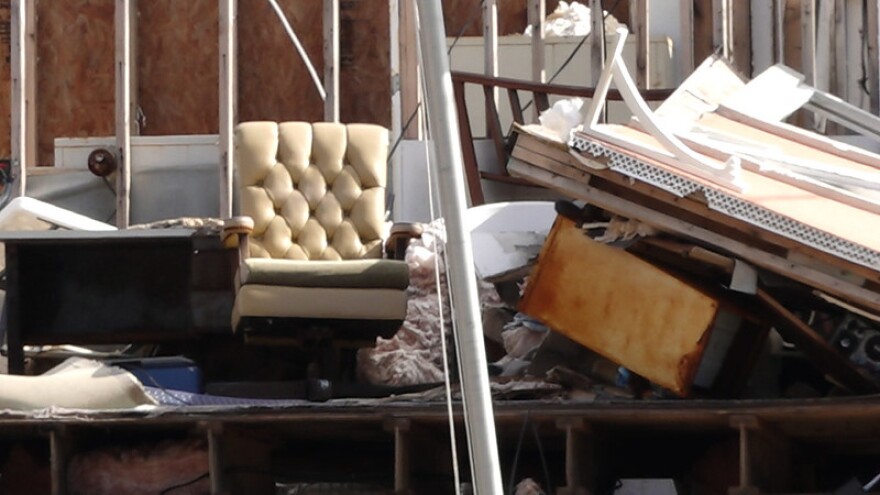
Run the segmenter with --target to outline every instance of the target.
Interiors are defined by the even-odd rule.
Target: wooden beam
[[[11,4],[11,75],[12,79],[11,98],[11,163],[9,172],[16,181],[9,186],[14,188],[12,196],[24,196],[26,191],[26,172],[28,167],[36,166],[36,45],[35,12],[34,3],[26,0],[13,0]]]
[[[598,82],[604,67],[605,59],[605,35],[603,15],[592,15],[591,20],[591,82],[594,88]],[[600,12],[604,12],[602,0],[590,0],[590,8],[593,13]]]
[[[785,63],[785,40],[785,26],[786,4],[786,0],[774,0],[774,10],[775,8],[774,23],[775,55],[775,63]]]
[[[774,64],[776,55],[774,39],[774,33],[775,9],[774,2],[765,0],[751,0],[751,13],[750,20],[751,24],[752,72],[756,76]]]
[[[68,487],[68,474],[67,469],[69,465],[71,453],[71,445],[72,441],[68,429],[65,425],[57,425],[51,430],[49,435],[50,445],[50,458],[51,464],[50,468],[51,484],[52,486],[51,491],[52,495],[65,495],[69,492]]]
[[[234,126],[237,120],[238,95],[237,88],[237,0],[220,0],[219,5],[219,156],[219,187],[219,214],[221,218],[231,218],[233,214],[233,173],[234,167],[233,158],[234,154],[233,141]]]
[[[721,55],[730,60],[732,56],[731,30],[731,24],[732,22],[730,0],[712,0],[713,24],[713,45],[717,51],[719,48]]]
[[[752,75],[752,68],[751,64],[752,60],[751,35],[751,20],[750,18],[751,6],[750,2],[736,2],[736,9],[732,0],[728,0],[727,5],[729,9],[728,18],[730,22],[729,27],[729,42],[731,46],[732,58],[735,67],[743,74],[748,77]]]
[[[801,0],[801,34],[802,38],[801,48],[802,64],[801,71],[805,76],[805,83],[809,85],[814,85],[816,78],[815,68],[816,64],[816,44],[817,40],[816,33],[816,0]]]
[[[694,45],[694,0],[679,0],[680,28],[680,36],[681,42],[679,48],[679,71],[680,81],[684,81],[694,70],[695,66]]]
[[[832,89],[835,94],[844,100],[849,102],[847,81],[848,76],[847,47],[846,14],[847,0],[835,0],[834,25],[832,29],[835,37],[834,44],[834,51],[833,62],[835,75],[833,80]]]
[[[410,435],[411,431],[411,420],[403,418],[394,418],[385,421],[384,429],[394,434],[394,495],[406,495],[412,493],[411,474],[411,459],[412,455]]]
[[[528,21],[532,29],[531,45],[532,67],[532,81],[540,83],[546,82],[545,41],[545,35],[544,30],[546,14],[546,0],[529,0],[528,7]]]
[[[420,70],[418,60],[418,42],[415,27],[416,23],[415,0],[400,0],[400,19],[399,38],[401,114],[401,119],[404,125],[409,123],[404,132],[404,138],[422,140],[423,120],[423,112],[421,108],[422,89],[420,82]]]
[[[870,96],[869,111],[876,115],[880,112],[880,78],[880,26],[880,0],[869,0],[866,7],[868,32],[865,36],[867,40],[868,51],[867,56],[867,82],[868,86],[867,91]]]
[[[338,122],[340,117],[339,76],[340,45],[339,28],[339,0],[324,0],[323,10],[324,56],[324,87],[327,93],[324,105],[324,120],[330,122]],[[397,27],[397,18],[393,16],[390,18],[392,31]],[[392,77],[396,76],[394,69],[394,56],[391,60],[392,68]],[[391,50],[396,52],[397,48],[392,42]],[[396,6],[396,0],[390,1]],[[392,40],[396,40],[395,36]]]
[[[498,62],[497,58],[498,42],[498,17],[496,0],[486,0],[483,4],[483,32],[484,54],[484,74],[489,77],[498,77]],[[492,99],[496,106],[498,102],[498,94],[497,89],[493,88],[492,91],[493,97]],[[489,115],[488,101],[485,114]],[[487,136],[490,131],[487,122]]]
[[[119,166],[117,173],[116,189],[117,199],[116,203],[117,213],[116,223],[119,228],[127,228],[130,222],[131,150],[131,137],[136,124],[132,118],[133,89],[132,85],[135,61],[133,57],[133,21],[137,11],[136,0],[116,0],[115,12],[116,62],[116,96],[115,100],[116,114],[116,142]]]
[[[640,89],[649,89],[651,84],[650,77],[649,34],[650,36],[650,14],[648,6],[648,0],[630,0],[630,14],[632,29],[635,33],[636,45],[636,80],[637,84]]]

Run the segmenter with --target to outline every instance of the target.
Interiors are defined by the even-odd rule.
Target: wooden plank
[[[486,103],[486,120],[488,128],[488,136],[492,139],[496,153],[497,164],[502,168],[507,160],[507,155],[505,143],[505,136],[501,126],[500,120],[497,109],[496,103],[493,97],[495,93],[495,88],[491,86],[483,86]]]
[[[483,3],[483,32],[484,54],[484,74],[489,77],[498,77],[498,60],[497,56],[498,46],[498,17],[497,0],[485,0]],[[498,91],[493,86],[492,91],[492,96],[486,100],[486,116],[491,115],[489,105],[490,99],[497,108],[498,101]],[[487,119],[487,134],[491,133],[489,119]]]
[[[26,189],[26,176],[27,168],[36,165],[36,106],[35,102],[36,72],[35,8],[34,4],[25,0],[13,0],[11,4],[11,75],[12,79],[11,114],[11,168],[9,172],[17,179],[12,186],[14,196],[24,196]]]
[[[786,0],[774,0],[774,19],[773,24],[775,44],[775,63],[785,63],[786,53],[785,19],[786,13]]]
[[[757,75],[774,64],[776,55],[774,39],[775,6],[773,1],[761,0],[751,0],[751,20],[752,74]]]
[[[237,89],[237,0],[220,0],[219,5],[219,115],[219,167],[220,188],[219,195],[219,214],[221,218],[231,218],[233,214],[233,177],[234,173],[233,154],[233,130],[237,117],[238,98]]]
[[[544,83],[546,79],[545,44],[545,35],[544,30],[546,14],[546,0],[528,0],[528,21],[532,29],[531,45],[532,81],[539,83]]]
[[[473,142],[473,136],[466,103],[464,82],[458,81],[453,81],[453,86],[456,102],[459,127],[460,141],[462,144],[462,152],[465,169],[465,174],[471,206],[478,206],[484,204],[485,200],[483,194],[477,160]]]
[[[137,14],[136,0],[116,0],[115,9],[116,57],[116,142],[119,166],[117,173],[116,190],[117,198],[116,202],[117,214],[116,223],[118,228],[127,228],[130,220],[131,152],[131,143],[132,129],[135,124],[132,118],[132,87],[134,67],[132,44],[132,20]]]
[[[867,34],[866,34],[868,50],[867,51],[867,91],[870,96],[869,111],[876,116],[880,111],[880,77],[880,26],[880,1],[876,0],[867,0],[865,8],[867,15]]]
[[[631,28],[635,32],[636,46],[636,65],[635,69],[637,86],[641,89],[648,89],[651,87],[650,72],[649,39],[650,31],[650,14],[648,6],[648,0],[630,0],[630,10]]]
[[[851,285],[832,276],[753,247],[737,240],[732,239],[673,217],[628,201],[585,184],[569,179],[521,162],[511,162],[508,166],[508,170],[512,175],[529,179],[544,186],[581,199],[618,214],[645,222],[659,229],[691,239],[699,240],[730,252],[755,265],[783,275],[791,279],[830,293],[874,311],[880,311],[880,293]]]
[[[732,53],[730,35],[730,28],[731,20],[730,15],[729,0],[712,0],[712,10],[713,44],[716,50],[720,49],[721,55],[730,60]]]
[[[833,33],[835,38],[834,43],[834,78],[832,86],[832,92],[844,100],[849,102],[848,91],[848,86],[846,82],[848,75],[847,50],[846,13],[847,4],[847,0],[835,0],[834,19]]]
[[[400,51],[400,83],[401,105],[401,117],[404,123],[410,122],[404,132],[404,138],[422,140],[423,120],[423,113],[421,109],[421,97],[420,70],[418,60],[418,47],[415,28],[416,21],[415,16],[415,0],[400,0],[400,33],[399,37]]]
[[[523,111],[518,92],[516,89],[508,88],[507,90],[508,98],[512,114],[513,121],[520,124],[525,124]]]
[[[816,45],[817,41],[816,26],[816,0],[800,0],[801,10],[801,68],[800,72],[805,75],[805,83],[813,86],[816,79]]]
[[[730,40],[732,57],[735,67],[743,74],[747,76],[751,75],[752,63],[752,53],[750,29],[751,17],[750,11],[751,7],[751,2],[736,2],[736,9],[732,0],[728,0],[730,27]]]
[[[66,495],[69,493],[68,486],[68,469],[72,448],[71,444],[72,442],[68,428],[64,425],[54,427],[49,433],[50,447],[50,468],[52,488],[52,495]]]
[[[680,36],[681,42],[679,48],[679,71],[680,81],[684,81],[694,70],[695,66],[694,39],[695,28],[694,11],[694,0],[679,0],[680,30]]]
[[[324,72],[324,86],[327,96],[324,102],[324,120],[330,122],[338,122],[340,115],[339,70],[340,52],[340,38],[339,34],[340,28],[339,0],[323,0],[323,25],[324,41],[323,50]],[[394,75],[394,57],[391,57],[392,75]],[[395,53],[397,48],[393,43],[390,49]],[[393,0],[390,4],[397,5]],[[394,138],[398,136],[393,133]]]

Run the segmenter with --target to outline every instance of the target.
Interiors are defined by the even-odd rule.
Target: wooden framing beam
[[[416,35],[416,13],[415,0],[400,0],[399,48],[400,72],[401,119],[404,124],[412,117],[412,121],[404,132],[404,138],[422,140],[423,120],[423,112],[421,106],[421,94],[420,71],[418,59],[418,39]]]
[[[765,0],[751,0],[751,14],[750,18],[752,57],[751,69],[753,74],[757,75],[773,65],[776,57],[774,29],[775,13],[774,2]]]
[[[650,89],[651,85],[650,76],[650,56],[649,52],[650,44],[650,13],[648,5],[648,0],[630,0],[630,15],[632,28],[635,33],[636,45],[636,67],[635,69],[637,86],[641,89]]]
[[[116,190],[117,228],[128,228],[130,220],[131,153],[131,137],[136,131],[136,122],[132,117],[135,113],[136,106],[135,73],[136,69],[135,65],[133,37],[136,32],[137,0],[116,0],[115,10],[116,96],[115,100],[116,114],[116,142],[119,166],[117,173]]]
[[[816,0],[801,0],[801,50],[802,62],[801,73],[805,75],[805,83],[815,87],[816,75],[816,48],[817,44],[816,21]]]
[[[732,45],[730,37],[731,33],[730,25],[732,21],[731,16],[730,0],[712,0],[713,25],[713,45],[717,51],[720,47],[721,55],[729,60],[732,56]]]
[[[392,139],[396,140],[400,137],[402,126],[400,82],[400,70],[401,66],[400,47],[400,28],[401,2],[406,0],[388,0],[389,16],[389,55],[390,77],[389,82],[391,98],[391,133]],[[337,3],[340,0],[325,0],[325,1]],[[338,122],[338,104],[337,102],[336,119]],[[336,82],[338,87],[338,75]]]
[[[484,75],[491,77],[498,77],[498,62],[497,58],[498,44],[498,25],[497,0],[486,0],[483,4],[483,32],[484,54]],[[492,87],[492,102],[497,108],[498,98],[498,90]],[[486,116],[491,115],[490,110],[489,101],[486,102]],[[487,123],[486,134],[490,133],[488,122]]]
[[[237,116],[238,99],[237,80],[237,0],[220,0],[219,5],[219,174],[220,181],[219,202],[219,214],[221,218],[231,218],[233,214],[233,183],[234,163],[233,134]]]
[[[14,187],[13,196],[24,196],[26,191],[26,168],[36,165],[36,26],[34,3],[27,0],[11,0],[11,75],[12,79],[11,96],[11,160],[9,174],[16,180],[7,187]]]
[[[531,45],[532,81],[542,83],[546,82],[545,40],[545,35],[544,31],[546,15],[546,0],[529,0],[528,7],[528,21],[532,29]]]
[[[694,70],[695,66],[694,43],[694,0],[679,0],[680,28],[680,36],[681,42],[679,48],[679,73],[680,81],[684,81]]]
[[[880,0],[868,0],[865,9],[867,13],[867,33],[863,35],[867,38],[868,51],[867,58],[867,82],[868,86],[867,91],[869,95],[869,111],[875,115],[880,113],[880,83]]]
[[[339,30],[340,13],[339,0],[324,0],[323,8],[324,58],[324,87],[327,94],[324,104],[324,120],[330,122],[338,122],[340,118],[340,84],[339,79],[340,37]],[[391,45],[392,53],[396,50],[394,33],[397,25],[397,17],[391,16],[392,41]],[[392,76],[395,77],[395,57],[391,56]],[[396,0],[391,0],[390,3],[397,4]],[[392,91],[392,100],[396,92]]]

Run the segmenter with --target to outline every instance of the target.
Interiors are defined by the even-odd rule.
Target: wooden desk
[[[223,249],[218,236],[198,234],[188,229],[98,232],[66,231],[2,232],[0,238],[6,248],[7,295],[4,309],[7,319],[7,337],[9,372],[18,374],[24,371],[23,346],[27,344],[101,344],[193,339],[210,332],[231,332],[230,318],[234,295],[235,250]]]

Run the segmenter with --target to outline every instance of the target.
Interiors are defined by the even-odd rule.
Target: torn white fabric
[[[122,369],[83,358],[71,358],[42,375],[34,376],[0,375],[0,410],[37,410],[49,408],[60,408],[90,410],[129,409],[139,406],[156,404],[133,375]]]

